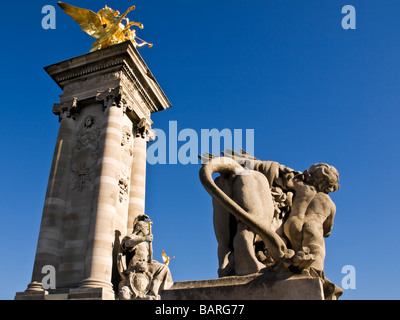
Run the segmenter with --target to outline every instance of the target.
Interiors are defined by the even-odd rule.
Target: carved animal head
[[[112,9],[107,6],[104,7],[106,8],[101,9],[98,13],[98,14],[101,18],[102,22],[103,23],[107,24],[110,23],[116,18],[120,16],[120,12]]]
[[[143,272],[147,271],[148,267],[148,265],[147,261],[143,259],[140,259],[136,262],[135,267],[135,271],[139,272]]]
[[[304,178],[306,182],[316,187],[320,192],[329,193],[337,191],[340,187],[339,183],[339,174],[336,168],[327,164],[322,163],[318,164],[315,164],[311,166],[309,170],[304,172]]]

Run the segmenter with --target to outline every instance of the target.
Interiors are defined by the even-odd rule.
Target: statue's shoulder
[[[132,239],[132,237],[127,235],[128,236],[126,236],[122,239],[121,243],[125,243],[127,241]]]
[[[135,248],[133,247],[126,246],[126,242],[133,239],[132,238],[131,236],[125,236],[122,240],[120,245],[123,251],[129,251],[129,252],[133,250]]]
[[[314,198],[314,200],[318,201],[318,203],[326,208],[329,207],[332,211],[336,211],[336,206],[335,204],[329,195],[329,194],[322,192],[318,192]]]

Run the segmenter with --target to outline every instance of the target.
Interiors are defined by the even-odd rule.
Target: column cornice
[[[146,113],[153,113],[167,109],[172,106],[151,72],[138,52],[131,42],[129,41],[121,44],[109,47],[105,49],[90,53],[43,68],[66,94],[64,89],[69,88],[75,83],[84,83],[81,81],[101,76],[102,74],[120,73],[115,79],[110,79],[111,82],[122,84],[122,74],[125,76],[132,87],[132,91],[136,91],[144,105],[140,108],[144,107],[148,110],[141,110]],[[94,95],[96,93],[81,87],[74,88],[67,94],[76,96],[81,100],[93,98],[90,94]]]

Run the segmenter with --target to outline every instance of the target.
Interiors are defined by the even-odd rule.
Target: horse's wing
[[[101,23],[101,20],[99,16],[91,10],[79,8],[71,5],[60,2],[58,4],[65,13],[72,17],[74,21],[78,23],[83,31],[87,33],[91,36],[97,39],[101,37],[102,32],[104,29]]]

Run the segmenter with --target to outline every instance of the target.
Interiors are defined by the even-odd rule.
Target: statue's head
[[[311,166],[309,170],[304,172],[304,177],[306,182],[316,187],[319,192],[329,193],[337,191],[340,187],[339,183],[339,174],[336,168],[327,164],[322,163],[320,164],[316,164]]]
[[[93,116],[89,115],[90,116],[86,117],[84,126],[87,128],[88,128],[92,127],[95,121],[95,118]]]
[[[133,232],[134,234],[138,234],[141,232],[145,235],[147,235],[149,232],[148,223],[145,222],[145,220],[149,218],[147,215],[139,215],[135,220],[133,224]]]
[[[144,233],[142,234],[147,235],[149,232],[148,228],[148,224],[146,222],[142,221],[139,221],[135,226],[134,232],[135,234]]]

